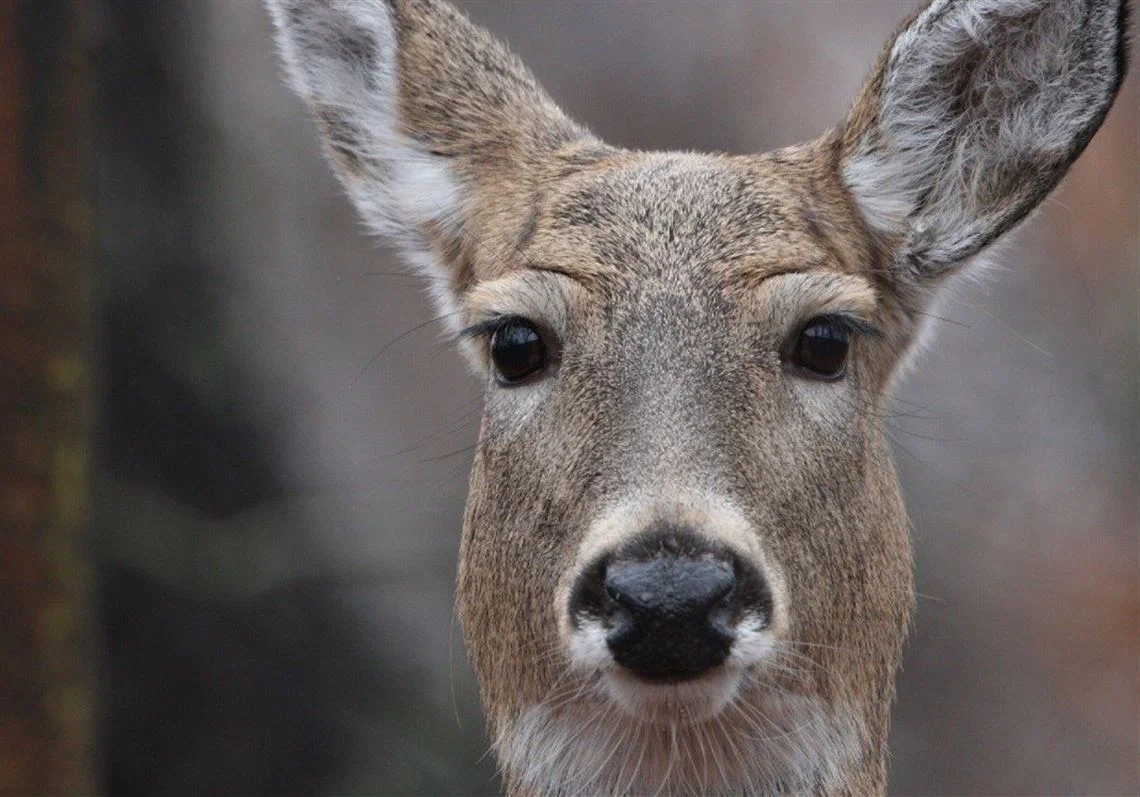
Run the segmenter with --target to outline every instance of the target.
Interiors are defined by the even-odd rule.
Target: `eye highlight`
[[[801,328],[788,356],[788,360],[798,373],[806,377],[826,381],[837,381],[846,375],[848,357],[852,335],[852,325],[843,317],[831,315],[812,318]]]
[[[548,352],[546,344],[535,325],[522,317],[508,317],[500,320],[491,331],[490,346],[490,356],[496,372],[496,379],[502,385],[513,385],[521,383],[544,369],[548,361]]]

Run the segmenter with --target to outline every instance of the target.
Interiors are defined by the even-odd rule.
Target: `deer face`
[[[1062,177],[1107,113],[1123,73],[1122,4],[1108,0],[935,0],[892,39],[847,121],[812,144],[754,157],[631,153],[606,146],[560,113],[513,56],[446,4],[423,0],[269,0],[289,74],[321,128],[330,160],[365,219],[432,274],[487,392],[461,547],[458,608],[509,789],[530,793],[869,793],[883,791],[888,706],[913,598],[907,523],[881,425],[882,402],[938,285],[1026,215]]]
[[[709,733],[716,757],[732,753],[717,729],[731,725],[742,755],[764,760],[765,747],[756,740],[790,733],[832,705],[880,728],[910,607],[910,560],[905,518],[877,420],[880,398],[895,358],[891,341],[909,333],[865,265],[875,253],[818,152],[811,149],[752,159],[602,153],[544,191],[511,271],[472,290],[466,309],[489,386],[461,556],[460,609],[470,642],[507,754],[517,756],[521,770],[584,726],[587,753],[545,765],[599,764],[612,751],[597,742],[625,727],[642,727],[651,755],[667,752],[671,727],[687,738]],[[857,751],[863,729],[851,720],[839,741]],[[704,783],[716,784],[714,756],[710,751]]]

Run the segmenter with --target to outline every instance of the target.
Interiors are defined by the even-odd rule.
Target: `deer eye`
[[[496,370],[497,381],[504,385],[511,385],[520,383],[543,369],[547,363],[547,347],[540,334],[532,323],[522,318],[512,317],[504,320],[493,330],[490,343],[490,354]]]
[[[790,357],[792,364],[804,374],[817,379],[832,381],[840,379],[845,375],[851,335],[850,327],[842,320],[833,316],[820,316],[810,320],[801,330],[792,350]]]

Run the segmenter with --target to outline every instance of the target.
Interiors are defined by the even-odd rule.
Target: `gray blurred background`
[[[497,791],[473,682],[453,618],[453,580],[466,478],[480,411],[479,387],[444,340],[419,286],[384,245],[366,238],[319,155],[316,131],[280,78],[262,5],[254,0],[92,0],[98,66],[101,410],[97,428],[97,543],[107,656],[104,749],[106,789],[113,794],[473,794]],[[1059,192],[982,279],[957,282],[934,323],[936,340],[901,387],[890,430],[914,522],[921,598],[894,714],[892,791],[897,794],[1137,794],[1140,790],[1140,460],[1140,207],[1138,203],[1138,81],[1134,73],[1106,124]],[[473,18],[508,39],[564,108],[610,142],[631,147],[759,151],[813,137],[841,117],[882,44],[911,2],[462,2]]]

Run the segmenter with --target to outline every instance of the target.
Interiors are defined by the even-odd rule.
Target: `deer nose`
[[[735,637],[731,627],[733,611],[732,599],[737,582],[732,563],[718,558],[658,556],[646,561],[613,561],[606,569],[604,586],[605,598],[604,614],[609,626],[606,641],[615,662],[640,676],[652,680],[676,681],[695,677],[725,661]]]
[[[570,597],[570,619],[576,629],[586,622],[600,622],[609,654],[619,666],[650,681],[680,681],[696,677],[726,661],[736,638],[736,624],[747,621],[750,628],[766,628],[772,613],[772,596],[759,570],[728,548],[687,529],[665,526],[641,534],[616,551],[597,558],[578,575]]]

